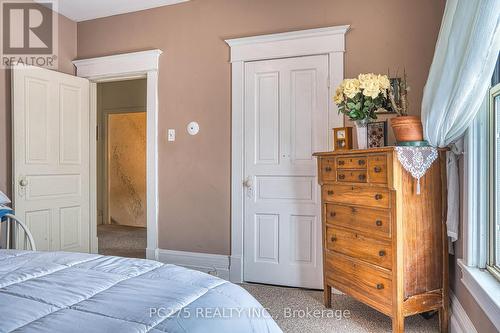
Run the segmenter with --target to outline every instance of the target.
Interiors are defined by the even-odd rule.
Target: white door
[[[32,233],[38,250],[89,252],[89,99],[89,80],[41,68],[20,66],[12,70],[12,82],[13,96],[12,100],[13,136],[13,188],[16,216],[25,221]]]
[[[329,137],[328,120],[328,55],[313,56],[250,62],[245,64],[245,210],[244,233],[244,277],[245,281],[311,288],[323,288],[322,278],[321,225],[320,192],[317,183],[316,160],[311,156],[314,152],[327,150]]]

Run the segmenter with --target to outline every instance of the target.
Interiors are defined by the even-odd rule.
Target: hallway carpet
[[[97,231],[98,241],[98,249],[99,254],[117,256],[139,258],[146,258],[146,252],[147,241],[146,232],[146,228],[116,225],[98,225]]]
[[[253,284],[240,285],[256,298],[270,313],[285,333],[366,333],[391,332],[391,323],[390,318],[357,301],[350,297],[336,294],[332,295],[332,309],[326,309],[322,304],[322,291],[310,290]],[[424,333],[438,332],[438,320],[437,315],[428,321],[419,315],[406,318],[405,325],[405,332],[420,332]]]

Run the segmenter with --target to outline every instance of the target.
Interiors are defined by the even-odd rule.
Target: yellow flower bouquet
[[[390,82],[387,75],[378,75],[371,73],[366,74],[359,74],[358,78],[350,79],[346,79],[337,87],[334,98],[334,102],[339,106],[339,112],[344,114],[354,121],[363,121],[367,122],[371,119],[377,119],[376,110],[388,104],[388,95],[390,87]]]

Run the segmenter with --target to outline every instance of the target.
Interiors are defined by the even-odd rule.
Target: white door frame
[[[158,81],[159,57],[163,52],[158,49],[153,50],[107,56],[73,61],[77,69],[77,76],[90,79],[90,177],[91,181],[90,188],[91,197],[90,202],[90,236],[91,252],[97,252],[97,198],[96,194],[97,188],[96,142],[97,110],[97,83],[102,82],[113,81],[136,78],[147,78],[147,157],[146,168],[147,174],[146,178],[147,194],[147,241],[146,258],[157,260],[158,254],[158,123]]]
[[[329,58],[329,95],[333,97],[333,90],[344,79],[344,67],[345,35],[349,29],[349,25],[322,28],[248,37],[226,40],[231,49],[232,81],[232,155],[231,168],[232,172],[231,179],[231,246],[230,269],[230,281],[240,284],[243,280],[244,246],[243,224],[244,220],[244,191],[243,187],[244,175],[244,136],[245,126],[244,121],[245,79],[244,75],[245,67],[245,62],[270,59],[327,54]],[[328,114],[329,128],[343,127],[343,117],[337,115],[337,106],[330,99]],[[328,149],[332,149],[332,140],[330,140]]]

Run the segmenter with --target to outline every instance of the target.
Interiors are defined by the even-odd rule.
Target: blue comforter
[[[133,332],[171,333],[188,332],[242,333],[247,332],[281,332],[275,322],[256,300],[241,287],[209,275],[173,265],[167,265],[154,261],[76,253],[54,252],[33,252],[10,250],[0,250],[0,332],[102,332],[118,333]]]

